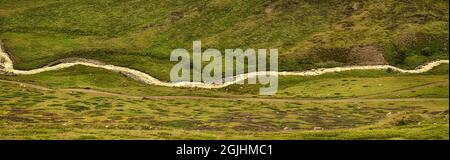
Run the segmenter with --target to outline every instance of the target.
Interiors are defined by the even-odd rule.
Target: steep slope
[[[232,48],[278,48],[280,52],[280,69],[287,71],[358,64],[389,64],[401,67],[412,68],[427,61],[438,59],[448,59],[448,1],[404,0],[400,1],[394,0],[349,1],[333,0],[328,1],[312,0],[307,1],[285,0],[260,1],[256,0],[243,1],[225,0],[189,0],[185,1],[169,0],[158,1],[126,0],[73,1],[63,0],[54,1],[46,0],[37,2],[0,0],[0,37],[14,57],[17,69],[33,69],[63,58],[78,57],[100,60],[112,64],[133,68],[150,74],[161,80],[168,80],[169,72],[172,65],[168,58],[172,49],[179,48],[191,48],[193,40],[202,40],[204,48],[215,48],[219,49]]]

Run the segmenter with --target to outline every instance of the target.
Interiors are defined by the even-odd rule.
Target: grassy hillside
[[[58,59],[70,57],[82,57],[95,59],[118,65],[139,69],[163,80],[168,80],[169,72],[172,65],[168,58],[172,49],[179,48],[191,48],[193,40],[202,40],[204,48],[280,48],[280,70],[302,70],[311,68],[358,64],[371,64],[388,63],[403,67],[414,67],[426,61],[439,58],[448,59],[448,1],[444,0],[431,1],[425,0],[410,1],[406,0],[362,1],[353,1],[331,0],[327,1],[313,0],[306,1],[294,0],[273,0],[269,1],[255,0],[240,1],[230,0],[188,0],[184,1],[170,0],[152,1],[130,0],[101,0],[97,1],[81,0],[72,1],[66,0],[15,1],[9,0],[0,0],[0,37],[14,56],[17,68],[30,69],[45,65]]]
[[[449,101],[449,65],[445,64],[421,74],[404,74],[387,70],[364,70],[329,73],[318,76],[280,76],[277,95],[270,96],[258,96],[260,85],[232,85],[220,89],[174,88],[149,85],[134,80],[122,74],[92,67],[78,66],[30,75],[0,75],[0,139],[449,139],[448,117]],[[279,69],[285,71],[299,71],[313,68],[352,65],[390,64],[403,68],[413,68],[428,61],[439,59],[448,59],[449,0],[212,0],[22,0],[0,0],[0,40],[11,55],[17,69],[31,69],[62,62],[64,58],[89,58],[142,71],[164,81],[169,81],[169,72],[174,63],[169,61],[170,52],[177,48],[191,49],[192,41],[201,40],[204,48],[216,48],[222,50],[229,48],[279,48]]]

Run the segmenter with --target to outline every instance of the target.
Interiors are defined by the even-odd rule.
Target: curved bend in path
[[[209,88],[220,88],[228,86],[244,80],[251,77],[256,77],[259,75],[269,75],[292,76],[315,76],[327,73],[340,72],[354,70],[384,70],[391,69],[391,70],[403,73],[421,73],[426,72],[437,66],[444,64],[448,64],[450,60],[439,60],[428,63],[411,70],[407,70],[388,65],[380,65],[358,66],[339,67],[331,68],[323,68],[300,72],[276,72],[272,71],[260,72],[255,72],[238,75],[222,84],[210,84],[198,82],[179,82],[175,83],[165,82],[159,80],[143,72],[125,67],[123,67],[105,64],[101,64],[89,62],[70,62],[62,63],[52,66],[47,66],[30,70],[18,70],[14,69],[12,60],[6,52],[5,52],[0,43],[0,73],[6,73],[18,75],[30,75],[48,71],[52,71],[70,67],[77,65],[81,65],[109,70],[122,73],[134,79],[148,84],[169,87],[186,87]]]
[[[367,96],[352,98],[330,99],[325,99],[291,98],[287,97],[281,98],[274,98],[252,97],[229,96],[221,97],[215,97],[193,96],[182,96],[184,95],[176,96],[138,96],[122,94],[89,89],[56,89],[56,91],[61,92],[78,92],[98,95],[115,96],[122,98],[138,99],[155,100],[159,100],[163,99],[168,100],[182,99],[205,100],[224,100],[243,101],[247,101],[276,102],[293,102],[300,103],[317,102],[321,103],[352,102],[413,102],[436,101],[449,101],[449,98],[371,98]],[[55,91],[54,89],[48,88],[41,86],[20,82],[15,81],[1,80],[0,78],[0,82],[1,82],[19,85],[22,87],[26,87],[40,90],[49,91]]]

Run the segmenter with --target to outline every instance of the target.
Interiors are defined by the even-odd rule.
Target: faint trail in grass
[[[404,93],[410,91],[416,90],[429,87],[444,84],[449,82],[447,81],[438,81],[436,82],[431,82],[419,85],[409,87],[396,90],[388,92],[384,92],[371,94],[369,95],[361,96],[358,98],[373,98],[389,94],[396,93]]]
[[[28,88],[39,89],[37,90],[51,91],[52,89],[42,86],[40,86],[32,84],[25,83],[21,82],[13,81],[4,80],[0,80],[0,82],[14,84],[19,85],[21,87]]]
[[[144,100],[184,100],[215,100],[238,101],[249,101],[272,102],[284,102],[305,103],[316,102],[325,103],[348,102],[413,102],[436,101],[449,101],[449,98],[369,98],[365,97],[347,98],[337,99],[339,98],[323,99],[309,99],[305,98],[301,99],[295,98],[261,98],[253,97],[231,96],[216,97],[194,96],[136,96],[117,93],[113,93],[104,91],[100,91],[91,89],[51,89],[46,87],[20,82],[4,80],[0,80],[0,82],[14,84],[19,85],[22,87],[26,87],[41,90],[49,91],[66,92],[68,93],[77,92],[97,95],[100,96],[115,96],[120,98],[124,98]]]

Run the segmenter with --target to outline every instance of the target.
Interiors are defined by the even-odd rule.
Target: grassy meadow
[[[131,79],[122,74],[95,68],[79,66],[31,75],[0,75],[0,139],[309,139],[449,139],[448,113],[449,107],[449,65],[442,65],[424,74],[405,74],[389,71],[350,71],[305,77],[293,76],[280,76],[277,95],[270,96],[258,96],[260,85],[233,85],[219,89],[172,88],[149,85]],[[427,62],[439,59],[449,59],[449,0],[366,0],[244,0],[95,0],[0,0],[0,40],[14,62],[14,68],[24,70],[39,68],[66,58],[85,58],[139,70],[163,81],[169,81],[170,70],[175,63],[169,61],[171,50],[178,48],[192,49],[192,41],[202,40],[202,49],[215,48],[219,50],[241,48],[279,49],[279,70],[284,71],[301,71],[317,68],[356,65],[388,64],[406,69],[412,69]]]
[[[448,66],[441,66],[425,74],[402,74],[379,71],[364,71],[327,74],[315,77],[281,77],[279,93],[273,97],[257,96],[258,86],[233,86],[218,90],[210,90],[149,86],[130,80],[119,74],[112,74],[105,71],[80,67],[28,76],[1,77],[10,81],[27,83],[22,85],[1,81],[0,116],[0,139],[448,139]],[[93,92],[87,92],[95,89],[111,93],[133,95],[132,97]],[[27,84],[43,86],[52,90],[37,89]],[[166,97],[175,96],[194,96],[188,98]],[[83,91],[66,90],[67,88],[76,89],[83,89]],[[38,79],[51,79],[47,83]],[[70,71],[72,76],[64,76]]]
[[[45,91],[21,87],[14,84],[0,83],[1,87],[0,112],[0,139],[448,139],[448,100],[400,101],[391,100],[369,101],[350,101],[336,102],[332,101],[316,102],[294,102],[246,100],[209,100],[185,99],[138,99],[70,91]]]

